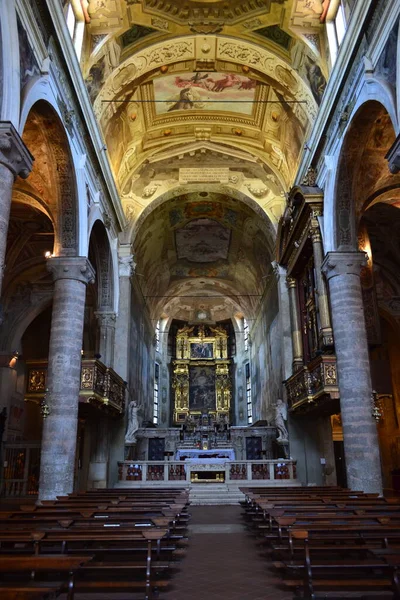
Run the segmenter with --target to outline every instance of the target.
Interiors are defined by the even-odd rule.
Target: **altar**
[[[207,450],[195,449],[177,449],[175,460],[201,464],[225,462],[228,460],[235,461],[235,453],[233,448],[226,448],[222,449],[211,449]]]

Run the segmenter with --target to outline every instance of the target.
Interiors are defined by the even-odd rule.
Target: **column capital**
[[[94,314],[101,328],[102,327],[115,327],[116,323],[116,313],[112,311],[106,311],[98,310],[100,311],[95,311]]]
[[[366,265],[367,261],[366,253],[358,251],[347,252],[337,251],[327,252],[327,254],[321,266],[322,273],[323,272],[329,281],[331,278],[342,275],[355,275],[359,276],[360,274],[361,267]]]
[[[131,244],[124,244],[120,246],[118,252],[119,276],[124,277],[130,277],[134,275],[136,266],[136,263],[134,259],[134,255],[132,252]]]
[[[54,281],[61,279],[77,280],[85,284],[94,283],[95,279],[95,271],[87,257],[66,257],[60,256],[62,257],[53,257],[48,259],[46,265],[47,269],[52,275]]]
[[[32,168],[34,158],[33,157],[22,140],[19,134],[11,122],[3,121],[0,124],[0,163],[9,169],[15,177],[19,176],[23,178],[27,178]]]
[[[289,289],[291,288],[295,288],[296,286],[297,280],[295,278],[291,277],[286,277],[286,282]]]

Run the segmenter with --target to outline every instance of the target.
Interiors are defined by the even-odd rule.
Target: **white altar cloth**
[[[235,461],[235,453],[233,448],[229,448],[225,449],[211,449],[207,450],[195,449],[177,449],[175,460],[186,460],[191,463],[198,462],[225,462],[229,460]]]

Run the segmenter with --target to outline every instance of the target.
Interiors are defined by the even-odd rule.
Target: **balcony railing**
[[[107,367],[100,361],[96,359],[83,359],[81,365],[81,379],[79,397],[80,402],[94,405],[100,407],[108,412],[112,414],[123,414],[125,405],[125,384],[121,377],[112,369]],[[47,386],[47,372],[48,366],[45,360],[38,361],[27,361],[27,383],[25,399],[38,402],[42,400],[45,394]]]
[[[329,400],[337,400],[339,397],[336,357],[333,355],[321,355],[303,367],[288,379],[285,383],[289,408],[292,412],[309,410]]]

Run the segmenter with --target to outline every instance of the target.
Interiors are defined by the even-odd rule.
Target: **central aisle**
[[[274,574],[269,570],[267,560],[262,554],[262,547],[258,546],[254,538],[246,531],[241,515],[241,507],[237,506],[190,506],[189,511],[192,515],[189,528],[189,543],[186,557],[182,560],[180,572],[172,580],[173,588],[161,597],[166,600],[229,600],[292,600],[293,595],[278,588],[279,576]]]

